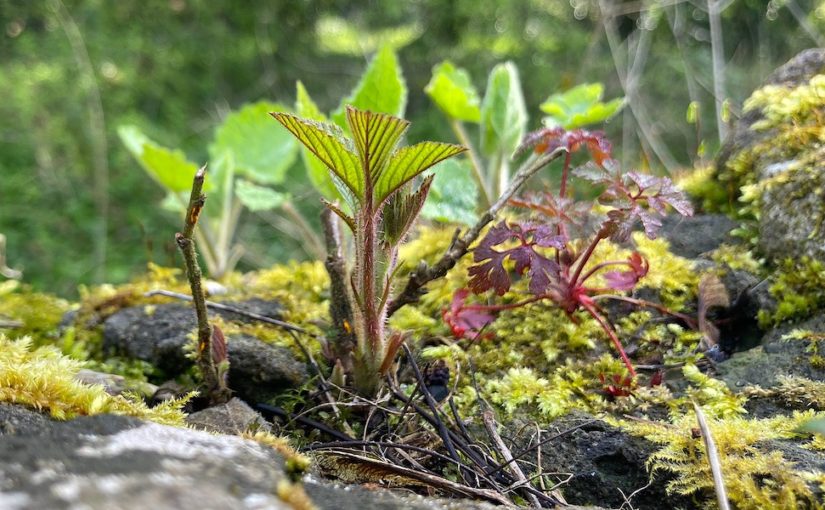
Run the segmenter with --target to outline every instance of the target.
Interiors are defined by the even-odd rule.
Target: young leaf
[[[407,182],[436,164],[446,159],[466,151],[465,147],[451,144],[427,141],[401,148],[394,153],[379,176],[374,186],[374,203],[378,206],[388,197]]]
[[[613,116],[624,104],[624,98],[615,99],[607,103],[601,103],[605,87],[600,83],[578,85],[563,93],[550,96],[540,107],[542,111],[550,115],[544,120],[546,126],[553,127],[560,126],[567,130],[602,122]]]
[[[435,177],[427,200],[422,210],[422,216],[441,222],[452,222],[473,225],[478,219],[475,212],[478,196],[478,188],[466,159],[454,158],[443,161],[431,169]]]
[[[334,184],[329,180],[329,172],[327,168],[318,158],[314,157],[309,149],[301,147],[301,157],[308,177],[314,188],[326,199],[332,201],[338,200],[340,196]],[[301,82],[299,80],[296,85],[296,102],[295,109],[298,116],[311,120],[321,122],[328,122],[327,118],[320,110],[314,102]]]
[[[609,288],[616,290],[623,291],[631,290],[637,285],[638,281],[646,275],[649,269],[649,263],[637,252],[633,252],[627,262],[628,271],[612,271],[604,273],[604,278]]]
[[[349,96],[343,99],[339,106],[331,116],[332,120],[339,126],[346,129],[346,107],[350,105],[358,109],[390,114],[402,118],[406,107],[407,89],[396,54],[388,47],[384,47],[371,61],[356,87]]]
[[[361,163],[362,171],[372,180],[377,179],[383,170],[388,159],[394,150],[399,140],[409,126],[409,122],[397,117],[360,110],[347,105],[347,120]]]
[[[149,175],[168,191],[176,193],[188,191],[198,167],[195,163],[189,162],[182,151],[168,149],[155,143],[147,137],[136,126],[121,126],[118,130],[119,136],[124,144]],[[205,184],[205,189],[209,189],[206,185],[211,184],[208,180]]]
[[[289,199],[289,195],[272,189],[267,187],[260,186],[244,179],[238,179],[235,184],[235,193],[242,204],[252,211],[260,211],[272,209],[279,207]]]
[[[424,90],[438,107],[449,117],[457,120],[477,123],[481,120],[480,102],[478,94],[470,79],[469,74],[463,69],[457,68],[449,61],[444,61],[433,68],[432,78]]]
[[[481,107],[481,143],[482,151],[489,156],[499,153],[509,156],[516,149],[524,134],[528,118],[517,69],[512,62],[497,65],[491,72],[488,79],[487,89]]]
[[[266,113],[273,111],[283,111],[288,108],[281,104],[262,101],[257,103],[246,105],[239,110],[229,114],[221,126],[216,130],[214,143],[210,147],[210,154],[213,158],[229,150],[233,153],[237,173],[260,183],[277,184],[283,182],[287,171],[296,158],[297,148],[294,138],[281,126],[271,122]]]
[[[333,125],[319,123],[281,112],[271,112],[271,115],[283,125],[323,163],[359,201],[363,197],[365,184],[359,161],[358,156],[348,149],[342,135]]]
[[[425,202],[433,180],[433,176],[428,176],[416,192],[409,192],[401,190],[390,197],[383,210],[382,224],[383,228],[383,239],[389,246],[396,246],[402,241],[418,216]]]

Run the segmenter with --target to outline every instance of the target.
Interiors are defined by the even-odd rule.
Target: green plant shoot
[[[392,277],[397,265],[398,249],[422,208],[432,183],[432,175],[416,186],[411,182],[434,165],[466,150],[463,146],[427,141],[400,148],[399,142],[409,126],[408,122],[395,116],[370,112],[346,106],[346,120],[352,139],[346,138],[338,125],[318,122],[282,112],[272,112],[273,117],[291,132],[327,169],[331,179],[348,206],[348,210],[326,201],[327,206],[343,220],[354,234],[355,260],[350,272],[353,324],[357,341],[351,362],[353,383],[358,392],[366,396],[373,396],[380,387],[382,376],[391,365],[404,338],[398,333],[389,339],[386,331],[387,307],[392,289]]]

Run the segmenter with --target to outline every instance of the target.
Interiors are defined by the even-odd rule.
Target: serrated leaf
[[[477,184],[472,176],[472,172],[467,161],[460,158],[454,158],[443,161],[433,168],[434,181],[427,200],[422,210],[422,216],[441,222],[452,222],[473,225],[477,221],[476,208],[478,193]]]
[[[354,144],[359,156],[363,172],[373,180],[377,179],[383,170],[388,159],[394,150],[399,140],[403,136],[409,125],[408,121],[389,115],[360,110],[347,106],[347,123],[353,136]]]
[[[308,178],[315,189],[325,198],[330,201],[334,201],[340,198],[340,194],[333,183],[329,178],[329,171],[325,165],[316,157],[312,153],[309,149],[301,147],[301,156]],[[296,84],[296,103],[295,110],[300,117],[321,122],[328,122],[327,118],[320,110],[312,99],[302,83],[299,80]]]
[[[350,105],[360,110],[367,110],[378,113],[385,113],[399,117],[403,117],[406,105],[407,89],[397,57],[393,50],[385,46],[371,61],[355,88],[349,96],[343,99],[339,106],[331,115],[331,119],[339,126],[346,129],[346,107]]]
[[[552,95],[540,106],[541,110],[549,115],[543,122],[549,127],[560,126],[568,130],[605,121],[614,115],[624,104],[624,98],[617,98],[606,103],[600,102],[603,96],[604,88],[601,83],[579,85],[559,94]]]
[[[279,192],[271,188],[258,185],[245,179],[238,179],[235,183],[235,194],[243,205],[252,211],[260,211],[272,209],[279,207],[289,199],[289,195],[285,193]]]
[[[528,118],[517,68],[512,62],[497,65],[491,72],[488,79],[487,89],[481,107],[481,147],[483,152],[489,156],[499,153],[509,156],[518,146],[525,132]]]
[[[189,161],[182,151],[169,149],[158,145],[146,136],[136,126],[121,126],[118,130],[118,134],[126,147],[138,161],[146,172],[157,182],[167,190],[173,192],[183,192],[191,189],[194,176],[198,169],[197,165]],[[208,179],[203,186],[205,190],[210,189],[211,184]]]
[[[438,107],[450,117],[457,120],[478,123],[481,118],[480,102],[478,94],[470,79],[469,74],[463,69],[457,68],[449,61],[444,61],[433,68],[432,78],[424,90]]]
[[[364,190],[364,179],[357,155],[348,149],[345,141],[340,133],[334,126],[300,118],[290,114],[281,112],[271,112],[272,116],[297,137],[300,142],[306,147],[350,190],[354,197],[359,200],[363,198]]]
[[[383,210],[382,224],[383,228],[383,238],[391,246],[397,245],[404,238],[418,216],[425,202],[433,180],[433,176],[428,176],[416,191],[410,192],[403,190],[396,193],[389,199]]]
[[[214,142],[210,147],[210,153],[213,157],[226,151],[233,153],[237,173],[260,183],[277,184],[283,182],[287,171],[297,156],[297,146],[293,137],[281,126],[268,119],[268,112],[288,110],[283,104],[262,101],[246,105],[239,110],[229,114],[221,126],[217,128]]]
[[[441,161],[466,151],[466,147],[451,144],[427,141],[399,149],[392,156],[381,173],[374,185],[374,203],[378,206],[388,197],[407,182]]]

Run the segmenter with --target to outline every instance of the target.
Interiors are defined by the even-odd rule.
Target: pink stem
[[[581,303],[581,305],[600,325],[607,334],[618,351],[625,365],[633,378],[637,376],[632,364],[627,355],[613,328],[597,313],[592,304],[585,303]]]

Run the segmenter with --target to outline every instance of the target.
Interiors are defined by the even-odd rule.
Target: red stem
[[[601,240],[604,239],[604,234],[600,231],[599,231],[588,247],[584,254],[580,258],[580,262],[571,280],[570,280],[575,287],[580,285],[579,277],[584,267],[593,253],[596,247]]]
[[[592,298],[595,299],[610,299],[627,302],[642,307],[646,307],[655,309],[660,312],[680,319],[686,323],[691,329],[698,329],[697,321],[688,315],[679,312],[675,312],[660,304],[640,299],[617,295],[609,294],[601,294]]]
[[[633,378],[637,375],[625,351],[614,330],[596,311],[592,304],[585,303],[581,303],[581,306],[599,323],[603,330],[607,333],[615,347],[619,352],[620,356],[627,368]]]
[[[624,265],[629,266],[629,263],[626,261],[612,261],[600,263],[595,266],[581,277],[579,284],[582,284],[594,274],[601,269],[613,265]]]

